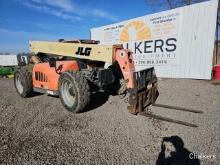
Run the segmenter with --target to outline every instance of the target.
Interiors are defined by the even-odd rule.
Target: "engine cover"
[[[76,61],[57,61],[56,64],[56,69],[55,67],[51,67],[50,68],[49,63],[39,63],[34,65],[33,70],[32,78],[33,82],[33,87],[39,89],[43,89],[53,91],[57,91],[58,89],[58,84],[60,73],[70,70],[80,70]]]

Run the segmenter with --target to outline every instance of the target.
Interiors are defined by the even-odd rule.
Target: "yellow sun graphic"
[[[122,42],[126,42],[134,40],[138,40],[149,39],[151,37],[151,33],[149,28],[141,21],[132,21],[134,22],[130,22],[127,26],[125,26],[120,35],[120,41]]]

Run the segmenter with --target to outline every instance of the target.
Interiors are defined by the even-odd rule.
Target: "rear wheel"
[[[64,105],[66,109],[72,112],[74,112],[76,113],[81,111],[88,105],[90,98],[89,86],[87,81],[80,71],[70,71],[69,72],[65,72],[60,75],[59,84],[59,95],[61,99],[62,104]]]
[[[32,78],[32,74],[26,69],[19,69],[15,72],[14,79],[14,84],[17,92],[20,96],[25,98],[26,97],[30,96],[31,95],[33,91]]]

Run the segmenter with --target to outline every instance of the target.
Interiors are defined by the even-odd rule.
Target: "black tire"
[[[32,73],[27,70],[28,69],[23,68],[22,69],[18,69],[15,73],[14,78],[14,85],[18,94],[22,97],[25,98],[29,96],[33,93],[33,88],[32,77]]]
[[[68,71],[70,72],[65,72],[61,73],[59,80],[59,96],[64,107],[68,110],[75,113],[79,112],[86,108],[86,107],[89,103],[90,99],[90,95],[89,86],[87,81],[80,71]]]

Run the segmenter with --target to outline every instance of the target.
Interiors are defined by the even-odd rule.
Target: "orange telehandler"
[[[143,111],[144,107],[154,103],[158,96],[157,85],[157,79],[153,67],[139,71],[135,71],[134,63],[131,50],[124,49],[122,45],[117,45],[111,46],[98,44],[98,41],[90,40],[69,40],[69,41],[61,39],[57,42],[44,42],[36,41],[30,42],[30,51],[31,55],[30,64],[22,66],[16,71],[14,81],[15,87],[18,93],[22,97],[27,97],[31,95],[33,91],[36,92],[45,93],[59,96],[65,108],[72,112],[79,112],[86,108],[90,100],[90,94],[102,90],[109,90],[120,95],[129,94],[129,104],[128,108],[130,113],[135,114]]]
[[[30,42],[30,57],[29,64],[26,65],[22,63],[23,66],[16,70],[14,77],[14,82],[17,93],[22,97],[26,97],[31,96],[32,92],[46,93],[50,95],[59,96],[64,107],[71,112],[80,112],[87,108],[89,104],[91,94],[100,91],[107,90],[114,94],[125,96],[128,94],[129,112],[133,114],[139,114],[148,117],[193,127],[197,127],[197,125],[186,122],[173,119],[152,114],[152,113],[143,110],[150,105],[170,109],[196,113],[204,113],[201,111],[160,104],[156,104],[155,102],[159,94],[157,87],[157,78],[153,67],[147,68],[139,71],[135,71],[135,68],[132,53],[129,49],[124,49],[122,45],[115,45],[111,46],[98,44],[98,41],[90,40],[64,40],[62,39],[57,42],[44,42],[36,41]]]

